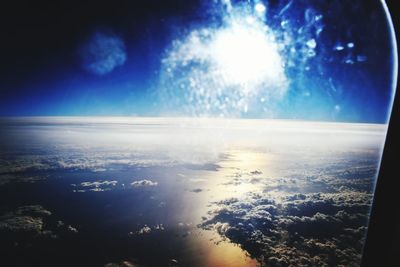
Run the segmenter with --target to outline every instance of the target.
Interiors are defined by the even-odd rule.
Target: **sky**
[[[386,123],[392,99],[392,86],[395,57],[388,20],[380,1],[315,1],[276,0],[264,1],[197,0],[95,1],[36,1],[20,0],[0,6],[0,30],[2,34],[0,45],[0,116],[62,115],[143,116],[200,116],[244,118],[267,118]]]

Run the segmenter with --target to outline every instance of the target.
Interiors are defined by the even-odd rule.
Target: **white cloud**
[[[158,182],[154,182],[150,180],[137,180],[139,181],[135,181],[130,184],[134,187],[154,186],[157,186],[158,184]]]
[[[144,226],[137,231],[136,232],[137,235],[144,235],[149,234],[154,231],[164,231],[165,229],[163,225],[164,224],[158,224],[151,227],[145,224]],[[134,235],[134,233],[132,232],[130,232],[129,235]]]
[[[118,181],[114,180],[107,180],[105,181],[83,182],[79,184],[71,184],[75,189],[72,191],[77,193],[81,193],[89,191],[97,192],[101,192],[110,190],[118,184]]]
[[[106,186],[109,185],[114,186],[119,182],[117,181],[114,180],[110,181],[103,181],[87,182],[82,182],[80,185],[80,186],[85,187],[100,187],[104,185]]]

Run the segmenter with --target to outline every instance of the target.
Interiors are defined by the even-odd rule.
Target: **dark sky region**
[[[130,115],[149,116],[172,115],[202,115],[259,118],[282,118],[333,121],[366,122],[386,123],[392,96],[393,50],[388,23],[380,1],[367,0],[347,1],[332,0],[328,1],[210,1],[202,0],[90,1],[39,1],[17,0],[2,3],[0,7],[0,116],[61,115]],[[253,87],[258,90],[248,94],[228,80],[220,84],[217,76],[208,77],[214,65],[212,56],[207,55],[205,60],[201,61],[188,37],[192,33],[200,34],[201,49],[205,50],[219,32],[230,28],[226,20],[236,20],[243,24],[240,19],[254,16],[260,25],[266,25],[274,37],[274,44],[285,66],[282,73],[286,88],[280,96],[273,96],[276,85],[273,78],[264,80]],[[219,92],[215,99],[207,99],[202,95],[191,102],[187,99],[199,90],[199,84],[208,92]],[[202,73],[196,76],[196,86],[189,85],[190,94],[181,90],[181,86],[191,84],[191,79],[199,69]],[[241,50],[245,58],[249,46],[243,45]],[[229,49],[236,46],[233,41],[224,43]],[[208,29],[212,34],[207,37],[200,29]],[[240,102],[244,93],[247,98],[245,105]],[[261,4],[266,10],[257,10],[256,4]],[[208,101],[212,104],[210,110],[203,105]],[[227,11],[229,2],[234,11]]]
[[[150,112],[142,106],[154,75],[151,69],[156,67],[157,61],[153,56],[162,52],[162,45],[167,42],[168,29],[164,22],[175,15],[180,16],[190,10],[189,1],[143,1],[139,3],[131,1],[11,1],[1,7],[1,30],[3,37],[0,47],[1,69],[0,73],[1,99],[1,115],[53,115],[86,114],[122,114]],[[124,67],[116,70],[112,74],[101,76],[93,75],[82,70],[79,55],[79,49],[92,34],[103,29],[110,31],[123,38],[126,43],[127,60]],[[131,103],[124,103],[128,97]]]

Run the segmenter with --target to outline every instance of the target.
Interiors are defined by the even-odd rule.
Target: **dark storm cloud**
[[[93,34],[87,42],[87,43],[82,46],[79,52],[81,59],[83,68],[90,73],[98,75],[103,75],[107,74],[111,72],[116,68],[123,65],[126,62],[127,58],[126,50],[124,42],[120,37],[111,32],[104,32],[98,31]]]
[[[354,191],[342,191],[344,192],[329,193],[293,194],[279,199],[265,194],[249,194],[243,198],[232,198],[214,203],[215,209],[211,210],[200,227],[218,232],[222,237],[238,244],[252,256],[265,263],[269,266],[299,266],[303,265],[334,266],[340,265],[353,266],[358,264],[360,260],[363,241],[365,237],[368,214],[372,195],[366,193]]]

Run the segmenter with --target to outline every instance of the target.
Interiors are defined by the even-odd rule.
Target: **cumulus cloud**
[[[154,182],[150,180],[146,180],[147,179],[143,180],[140,180],[132,182],[131,185],[134,187],[155,186],[159,185],[158,184],[158,182]]]
[[[146,225],[142,228],[138,230],[140,231],[136,232],[140,235],[147,234],[151,232],[151,228]]]
[[[87,182],[82,182],[80,185],[83,187],[99,187],[103,185],[108,185],[115,186],[118,182],[114,180],[112,181],[103,181]]]
[[[126,62],[127,58],[126,50],[124,42],[122,38],[111,32],[99,31],[94,33],[84,45],[80,48],[79,53],[81,60],[83,69],[84,69],[90,73],[98,75],[103,75],[107,74],[111,72],[116,68],[123,65]]]
[[[75,189],[72,191],[80,193],[89,191],[98,192],[106,191],[110,190],[117,185],[118,181],[112,180],[111,181],[108,180],[104,181],[84,182],[83,182],[79,184],[71,184]]]
[[[128,234],[129,236],[138,235],[144,235],[149,234],[155,231],[164,231],[165,229],[163,224],[157,224],[151,227],[145,224],[145,225],[135,232],[129,232]]]
[[[0,223],[0,230],[1,232],[5,231],[16,232],[31,232],[36,234],[40,233],[43,227],[43,222],[42,218],[36,218],[29,216],[16,216],[14,217],[2,218],[2,221]]]
[[[67,230],[74,233],[78,233],[78,232],[77,228],[74,227],[70,225],[68,225],[67,228]]]
[[[4,234],[17,233],[22,233],[20,232],[28,233],[32,235],[37,235],[41,233],[43,229],[43,222],[44,218],[50,216],[51,212],[47,210],[40,206],[34,205],[29,206],[23,206],[18,208],[14,211],[3,214],[0,218],[0,232]]]
[[[363,242],[365,237],[368,214],[372,196],[370,194],[354,191],[342,191],[344,192],[326,193],[292,194],[282,198],[277,198],[272,195],[250,193],[242,198],[232,198],[213,203],[214,209],[210,210],[207,217],[203,217],[203,222],[198,226],[204,229],[216,231],[222,237],[238,244],[252,256],[269,266],[335,266],[339,265],[352,266],[359,264]]]
[[[16,245],[24,247],[35,242],[39,242],[44,239],[51,240],[56,239],[60,236],[78,233],[78,229],[61,221],[54,222],[53,214],[49,211],[39,205],[30,205],[26,206],[21,206],[13,210],[6,212],[0,216],[0,234],[2,237],[0,240],[0,246],[11,247]]]

